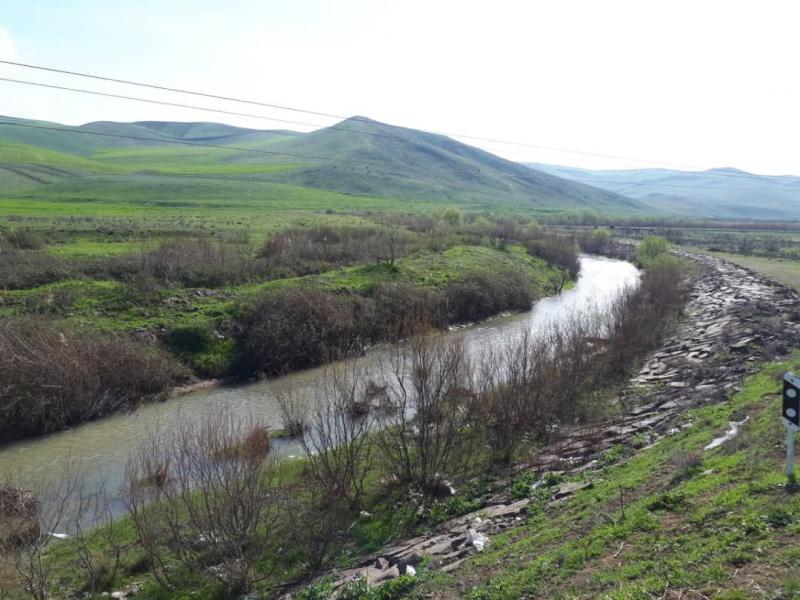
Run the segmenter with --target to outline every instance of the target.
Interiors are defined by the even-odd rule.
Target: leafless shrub
[[[611,375],[624,375],[633,363],[647,351],[656,346],[666,331],[672,324],[688,298],[688,288],[686,280],[687,265],[679,259],[669,256],[663,256],[648,266],[641,279],[639,286],[625,289],[612,304],[609,310],[607,366]]]
[[[368,261],[385,262],[391,265],[408,252],[413,236],[407,231],[395,228],[368,226],[325,226],[312,227],[296,227],[287,229],[269,238],[261,249],[260,256],[264,258],[272,271],[284,276],[317,272],[336,266]]]
[[[293,550],[300,553],[308,571],[313,573],[329,563],[340,553],[348,539],[348,534],[355,518],[349,505],[345,502],[332,500],[325,490],[320,487],[315,479],[304,477],[290,487],[285,508],[283,522],[284,529],[283,538],[292,540]]]
[[[435,491],[440,487],[442,478],[463,468],[469,457],[464,450],[467,442],[466,429],[468,424],[469,406],[474,399],[471,381],[471,370],[462,339],[429,335],[412,338],[408,343],[396,347],[383,367],[387,375],[388,402],[394,410],[380,417],[381,426],[376,439],[390,474],[425,491]]]
[[[510,463],[524,436],[533,430],[547,428],[549,421],[546,388],[548,377],[552,374],[547,370],[548,362],[547,350],[542,338],[535,338],[529,328],[520,330],[508,343],[498,349],[490,347],[483,352],[480,361],[479,373],[480,389],[472,423],[488,444],[495,459],[505,463]]]
[[[154,249],[143,248],[137,253],[93,261],[84,266],[83,270],[87,275],[112,277],[126,281],[138,282],[148,277],[167,284],[180,284],[196,287],[214,287],[265,278],[270,274],[265,261],[255,258],[247,244],[198,238],[194,239],[178,239],[165,242]]]
[[[0,289],[24,289],[47,284],[74,276],[79,272],[76,262],[55,257],[45,252],[37,250],[21,250],[14,248],[0,249]]]
[[[434,290],[408,284],[398,283],[378,285],[373,293],[376,306],[376,314],[378,321],[378,329],[382,338],[392,340],[403,339],[430,329],[444,327],[446,323],[446,318],[442,296]]]
[[[11,229],[0,234],[0,248],[7,247],[22,250],[38,250],[43,247],[44,242],[40,235],[28,229]]]
[[[107,414],[122,407],[135,405],[144,398],[161,392],[176,383],[188,380],[189,373],[165,353],[120,336],[64,332],[45,321],[0,321],[0,389],[3,399],[0,409],[0,442],[26,435],[46,433],[83,421]]]
[[[46,558],[46,549],[54,539],[52,534],[62,532],[69,522],[75,507],[74,503],[83,485],[83,476],[74,463],[66,460],[60,478],[53,483],[43,484],[32,490],[22,489],[12,478],[6,477],[0,484],[0,562],[17,574],[25,592],[31,597],[41,600],[50,598],[52,565]]]
[[[371,464],[369,433],[373,427],[374,419],[368,391],[369,380],[358,367],[343,365],[327,369],[322,384],[318,387],[310,413],[309,426],[300,439],[306,458],[310,475],[325,492],[325,496],[332,504],[345,503],[354,508],[358,507],[364,494],[365,480]]]
[[[73,533],[71,546],[75,554],[75,562],[85,575],[86,581],[84,592],[100,592],[114,582],[120,569],[123,552],[126,548],[120,541],[120,531],[123,526],[120,520],[115,519],[111,506],[111,501],[103,481],[97,488],[92,493],[82,488],[79,492],[75,509],[72,514],[71,529]],[[96,549],[99,542],[100,550]]]
[[[254,579],[254,564],[270,540],[275,525],[282,496],[273,459],[264,452],[231,452],[232,448],[240,447],[256,424],[243,425],[228,414],[212,416],[198,422],[180,422],[166,439],[154,435],[129,461],[124,486],[124,497],[141,546],[147,555],[156,581],[167,587],[172,587],[169,563],[176,560],[187,571],[216,579],[233,595],[251,590]],[[169,466],[166,480],[152,481],[153,472],[159,473],[165,464]]]
[[[243,351],[239,368],[244,373],[260,372],[270,375],[317,366],[335,359],[360,352],[375,336],[374,302],[359,296],[344,296],[312,289],[288,289],[266,295],[258,302],[247,309],[237,323],[237,332]]]
[[[506,310],[529,310],[537,294],[533,282],[521,273],[507,272],[488,275],[471,275],[447,286],[444,291],[445,304],[448,321],[454,323],[463,323],[481,320]]]
[[[283,385],[276,390],[276,399],[280,410],[283,429],[286,433],[292,437],[298,438],[304,435],[309,428],[310,414],[309,400],[306,397],[296,393],[290,385]]]
[[[561,267],[571,274],[576,275],[580,268],[578,260],[578,245],[573,237],[541,229],[537,234],[523,241],[529,252],[544,259],[548,264]]]

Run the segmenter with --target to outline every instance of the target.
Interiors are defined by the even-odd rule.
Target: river
[[[280,378],[248,384],[200,390],[162,403],[145,404],[131,414],[118,414],[43,437],[20,441],[0,447],[0,475],[11,472],[19,484],[35,489],[58,480],[64,471],[65,460],[76,460],[86,473],[88,487],[95,487],[104,479],[107,490],[116,490],[122,478],[129,453],[154,430],[167,432],[178,419],[189,417],[196,418],[226,410],[243,418],[252,418],[273,428],[281,427],[275,392],[278,386],[290,384],[294,394],[310,393],[319,385],[323,372],[321,368],[299,372]],[[462,328],[451,335],[463,335],[468,348],[473,350],[501,343],[524,325],[532,329],[578,312],[607,304],[623,286],[636,283],[639,276],[637,269],[628,262],[592,256],[582,256],[580,273],[575,286],[558,295],[540,300],[527,312],[494,318],[478,324]],[[388,348],[379,346],[356,360],[365,363],[367,368],[378,365]],[[289,440],[276,440],[276,449],[285,453],[297,452]]]

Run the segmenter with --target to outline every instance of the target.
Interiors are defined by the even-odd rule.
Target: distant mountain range
[[[731,168],[719,168],[699,172],[662,169],[608,170],[592,170],[536,163],[525,163],[533,169],[614,192],[640,201],[662,213],[688,216],[697,218],[764,219],[800,219],[800,177],[790,176],[770,176],[758,175]]]
[[[102,189],[104,197],[113,197],[115,188],[123,189],[127,198],[147,188],[146,196],[155,202],[158,194],[188,199],[193,185],[222,200],[243,193],[258,195],[259,186],[281,184],[312,191],[321,190],[397,199],[400,210],[403,200],[443,201],[487,208],[520,207],[546,213],[585,210],[614,215],[682,215],[698,218],[797,219],[800,214],[800,177],[777,177],[756,175],[733,169],[715,169],[700,172],[654,169],[596,171],[536,163],[519,164],[441,135],[379,123],[365,117],[353,117],[335,125],[309,133],[280,130],[258,130],[204,122],[95,122],[73,128],[53,123],[0,117],[0,195],[23,196],[32,189],[51,198]]]
[[[104,189],[122,179],[128,194],[137,181],[159,176],[159,185],[167,191],[172,177],[175,185],[186,185],[187,174],[196,179],[213,178],[216,186],[226,178],[270,182],[308,188],[401,199],[461,202],[484,206],[517,206],[549,211],[590,209],[609,214],[644,214],[648,208],[638,200],[524,166],[443,136],[384,124],[362,117],[353,117],[331,127],[308,133],[254,130],[213,123],[140,122],[132,123],[96,122],[73,128],[83,133],[56,131],[66,127],[52,123],[0,117],[0,137],[0,193],[47,185],[50,197],[56,195],[62,186],[73,195],[80,185],[92,186],[92,179],[102,178]]]

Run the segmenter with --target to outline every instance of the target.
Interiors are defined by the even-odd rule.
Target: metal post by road
[[[787,428],[787,449],[786,454],[787,458],[786,469],[786,474],[790,483],[794,481],[793,457],[794,451],[794,430],[791,428]]]

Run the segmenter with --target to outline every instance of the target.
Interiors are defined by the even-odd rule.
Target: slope
[[[333,127],[324,129],[274,145],[275,150],[314,156],[317,163],[281,175],[283,180],[301,185],[352,193],[387,195],[402,198],[431,198],[449,200],[487,201],[500,204],[521,203],[529,207],[560,209],[588,208],[617,213],[636,212],[644,209],[640,203],[621,196],[540,172],[532,171],[515,163],[443,136],[381,123],[362,117],[353,117]]]
[[[73,129],[85,134],[56,130],[64,126],[45,122],[5,118],[0,122],[0,140],[8,145],[19,144],[61,154],[42,154],[39,160],[25,161],[25,169],[48,171],[46,176],[12,171],[19,166],[9,162],[6,175],[0,181],[0,190],[23,190],[27,187],[56,184],[51,193],[58,194],[58,183],[77,175],[73,172],[60,174],[55,170],[67,155],[98,165],[98,170],[106,174],[104,185],[117,174],[125,176],[125,187],[135,186],[136,176],[147,186],[147,177],[176,176],[170,181],[161,179],[159,185],[167,196],[171,184],[177,194],[186,184],[186,176],[209,176],[238,188],[243,180],[269,182],[343,193],[408,200],[439,201],[494,207],[533,209],[550,213],[584,208],[612,214],[643,213],[645,205],[615,193],[536,171],[443,136],[379,123],[363,117],[354,117],[336,125],[306,134],[287,131],[264,131],[203,122],[180,123],[151,121],[128,123],[97,121]],[[91,176],[94,171],[87,167],[76,174]]]
[[[753,174],[736,169],[722,168],[696,172],[665,169],[604,170],[597,171],[536,163],[527,163],[531,168],[638,199],[657,210],[669,213],[705,218],[796,219],[800,209],[800,177],[788,176],[768,176]]]

